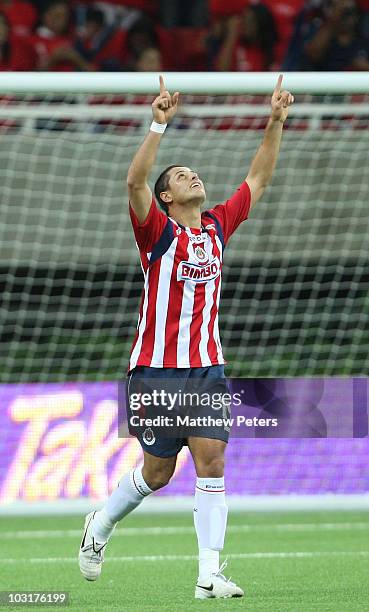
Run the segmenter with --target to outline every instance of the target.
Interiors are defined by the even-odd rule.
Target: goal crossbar
[[[13,72],[4,72],[0,78],[0,94],[21,93],[104,93],[155,93],[158,89],[158,77],[157,73],[105,72],[101,73]],[[262,94],[271,93],[279,73],[267,72],[239,73],[233,72],[200,72],[196,73],[186,72],[169,72],[165,74],[166,84],[169,89],[192,94],[222,94],[247,93]],[[289,72],[284,75],[284,87],[298,94],[330,94],[369,93],[369,73],[361,72]]]

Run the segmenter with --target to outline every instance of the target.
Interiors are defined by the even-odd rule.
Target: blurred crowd
[[[369,0],[111,0],[107,1],[77,0],[0,0],[0,71],[48,70],[59,71],[116,71],[205,70],[228,71],[299,70],[369,70]]]

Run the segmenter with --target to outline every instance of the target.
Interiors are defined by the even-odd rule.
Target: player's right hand
[[[179,92],[175,92],[172,96],[170,94],[165,88],[164,80],[161,74],[159,78],[160,86],[160,93],[158,97],[156,97],[152,104],[153,119],[158,123],[166,124],[170,121],[177,111],[178,108]]]

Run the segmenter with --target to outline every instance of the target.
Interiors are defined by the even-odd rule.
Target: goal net
[[[23,94],[2,92],[0,102],[0,204],[1,382],[116,380],[124,375],[137,320],[142,274],[127,211],[126,175],[131,160],[145,134],[150,122],[152,94],[129,93],[129,75],[122,75],[122,93],[39,93],[35,74],[35,89]],[[311,95],[300,91],[285,130],[278,164],[271,186],[227,246],[220,314],[220,331],[230,376],[366,375],[369,368],[368,216],[369,154],[367,137],[369,122],[369,96],[352,92]],[[209,207],[226,199],[244,179],[261,139],[269,111],[268,96],[253,91],[251,77],[248,92],[208,94],[184,94],[178,115],[165,134],[150,184],[165,166],[176,163],[196,169],[205,183]]]

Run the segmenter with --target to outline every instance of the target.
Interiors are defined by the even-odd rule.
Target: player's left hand
[[[285,90],[281,90],[282,83],[283,79],[283,75],[280,75],[278,79],[277,84],[274,90],[271,101],[272,112],[271,115],[272,119],[276,121],[280,121],[283,123],[287,119],[289,107],[294,103],[294,96],[290,92]]]

